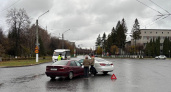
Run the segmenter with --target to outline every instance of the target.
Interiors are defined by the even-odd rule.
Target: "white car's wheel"
[[[103,72],[104,75],[105,73],[105,75],[109,73],[107,72]]]

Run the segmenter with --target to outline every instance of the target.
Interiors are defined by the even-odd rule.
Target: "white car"
[[[101,58],[95,58],[95,62],[94,67],[95,68],[97,73],[102,72],[103,74],[107,74],[108,72],[112,72],[114,70],[114,66],[112,62],[106,60]],[[76,61],[79,62],[81,64],[82,64],[84,59],[83,58]]]
[[[159,55],[161,56],[156,56],[155,59],[164,59],[168,58],[164,55]]]
[[[114,66],[112,62],[106,60],[101,58],[95,58],[95,62],[94,66],[97,72],[103,72],[103,74],[107,74],[108,72],[112,72],[114,70]]]

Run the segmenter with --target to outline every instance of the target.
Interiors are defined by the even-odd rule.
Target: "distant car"
[[[114,70],[114,66],[112,62],[105,60],[101,58],[95,58],[95,62],[94,67],[96,71],[96,73],[94,74],[101,72],[104,74],[108,74],[106,73],[111,72]],[[78,63],[82,64],[84,59],[82,59],[84,58],[80,59],[76,62],[80,62]]]
[[[83,62],[84,58],[85,60],[85,56],[78,56],[75,58],[71,58],[78,61],[76,62],[79,62],[82,66]],[[89,57],[88,55],[88,59],[91,59],[90,55]]]
[[[168,58],[164,55],[159,55],[161,56],[156,56],[155,59],[164,59]]]
[[[52,64],[53,65],[46,66],[46,70],[45,74],[52,79],[55,79],[57,77],[65,78],[69,77],[67,78],[71,79],[76,76],[79,76],[84,75],[84,70],[80,64],[81,63],[79,63],[74,60],[60,60],[62,61],[58,61]]]

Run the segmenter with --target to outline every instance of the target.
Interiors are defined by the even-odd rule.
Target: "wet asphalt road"
[[[56,80],[49,80],[51,79],[44,74],[46,65],[50,65],[52,63],[47,63],[39,65],[26,67],[6,68],[0,68],[0,92],[171,92],[171,86],[170,88],[171,82],[171,60],[155,60],[151,59],[149,60],[145,59],[141,60],[135,59],[106,59],[113,62],[115,67],[114,71],[106,75],[100,74],[95,75],[97,76],[90,76],[89,79],[85,79],[81,77],[77,77],[72,80],[56,78]],[[111,78],[112,74],[116,74],[117,80],[111,80]]]

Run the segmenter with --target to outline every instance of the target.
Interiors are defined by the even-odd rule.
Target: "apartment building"
[[[141,32],[140,37],[141,35],[141,39],[137,40],[136,39],[136,44],[139,45],[143,45],[145,47],[148,41],[149,43],[151,39],[155,39],[156,40],[159,36],[160,38],[160,51],[162,54],[163,47],[163,43],[165,38],[168,37],[169,37],[170,41],[171,39],[171,29],[140,29]],[[131,39],[131,45],[134,45],[135,44],[135,40]]]

